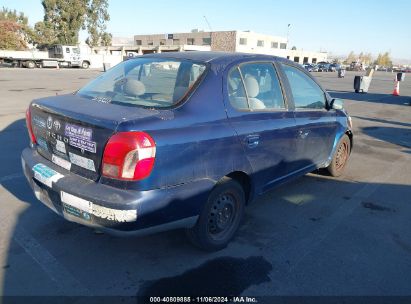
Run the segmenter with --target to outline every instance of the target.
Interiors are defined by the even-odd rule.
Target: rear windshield
[[[100,102],[122,104],[132,106],[138,106],[158,108],[165,108],[173,106],[181,100],[194,86],[206,69],[206,64],[185,60],[151,58],[138,58],[125,61],[119,64],[91,82],[77,92],[80,95]]]

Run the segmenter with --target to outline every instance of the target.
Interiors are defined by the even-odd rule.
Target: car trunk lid
[[[100,168],[105,146],[108,140],[116,131],[119,124],[128,120],[143,119],[155,115],[157,111],[134,107],[131,112],[129,107],[111,104],[104,104],[71,94],[55,97],[51,97],[33,101],[31,108],[31,120],[34,134],[37,141],[37,150],[43,157],[72,172],[95,181],[100,177]]]

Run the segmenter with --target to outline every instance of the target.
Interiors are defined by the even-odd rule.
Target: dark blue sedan
[[[68,220],[119,235],[143,234],[178,228],[186,228],[188,236],[197,246],[209,250],[217,250],[225,247],[235,234],[243,216],[245,205],[275,186],[319,168],[327,168],[331,175],[339,176],[346,165],[353,143],[350,118],[344,109],[341,100],[332,99],[308,72],[301,67],[285,59],[265,55],[207,52],[183,52],[146,55],[128,60],[114,67],[75,93],[34,100],[28,108],[26,115],[31,145],[22,152],[23,170],[37,198],[51,209]]]

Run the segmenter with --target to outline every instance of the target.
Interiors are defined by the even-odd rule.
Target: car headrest
[[[253,98],[259,95],[259,85],[255,77],[248,75],[247,75],[244,80],[245,86],[247,91],[248,97]]]
[[[133,96],[137,96],[142,95],[145,93],[145,86],[141,81],[131,78],[127,78],[127,82],[124,85],[124,92],[129,95]]]

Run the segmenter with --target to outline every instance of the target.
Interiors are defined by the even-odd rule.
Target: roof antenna
[[[204,14],[203,17],[205,20],[207,24],[210,31],[211,33],[212,31],[212,29],[210,23],[209,23],[207,18]]]

